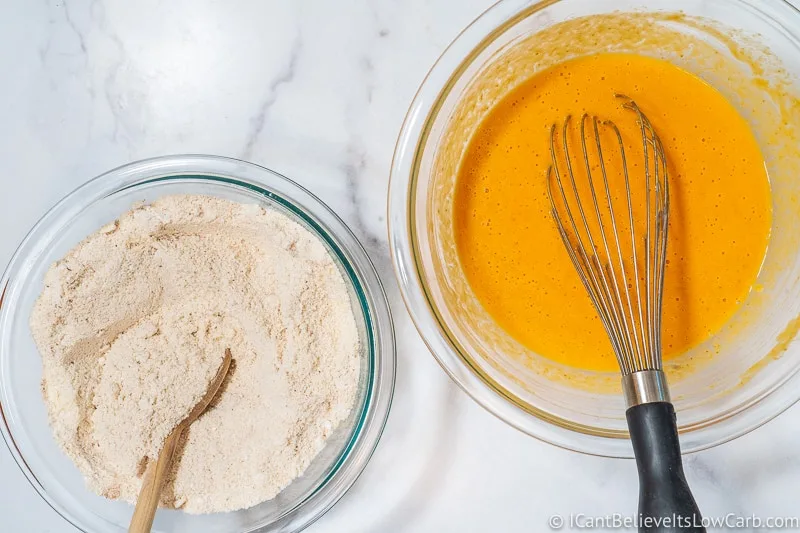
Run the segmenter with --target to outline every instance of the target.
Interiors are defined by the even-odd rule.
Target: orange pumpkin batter
[[[665,61],[635,55],[609,53],[577,58],[538,73],[504,98],[481,123],[465,153],[457,179],[454,206],[455,235],[460,260],[471,287],[489,314],[512,336],[532,350],[555,361],[590,371],[615,371],[617,366],[609,341],[557,233],[547,197],[546,174],[549,164],[549,127],[569,114],[577,117],[586,112],[621,122],[629,120],[614,93],[631,96],[648,116],[663,141],[670,171],[671,207],[663,318],[664,358],[675,357],[708,338],[731,317],[752,287],[767,249],[771,224],[771,203],[769,183],[760,149],[747,123],[720,93],[697,77]]]

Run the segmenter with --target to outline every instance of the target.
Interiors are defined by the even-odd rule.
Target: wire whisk
[[[612,121],[583,113],[576,128],[568,115],[560,129],[555,123],[550,130],[551,165],[548,171],[548,191],[553,217],[565,247],[608,335],[622,374],[622,387],[627,406],[626,415],[640,478],[639,530],[650,532],[682,531],[705,532],[700,513],[686,481],[681,460],[676,417],[662,367],[662,338],[661,323],[669,225],[670,200],[668,168],[664,147],[651,122],[633,100],[618,94],[623,109],[629,111],[636,128],[622,130]]]
[[[579,122],[585,191],[580,191],[568,140],[572,117],[568,117],[563,124],[558,147],[556,124],[551,127],[550,146],[552,162],[548,184],[554,219],[572,261],[602,321],[624,375],[647,369],[661,369],[661,314],[669,216],[669,190],[666,161],[662,143],[650,122],[633,100],[625,98],[622,107],[635,112],[640,131],[644,162],[644,183],[631,183],[628,167],[628,157],[620,130],[615,123],[584,114]],[[624,181],[625,194],[621,201],[612,198],[608,167],[608,150],[603,151],[600,127],[609,128],[615,142]],[[645,224],[634,221],[633,187],[644,187],[639,193],[645,198]],[[592,203],[585,209],[582,197],[588,192]],[[589,144],[594,144],[594,154],[590,154]],[[589,163],[596,156],[597,165]],[[630,232],[628,236],[620,235],[624,231]]]

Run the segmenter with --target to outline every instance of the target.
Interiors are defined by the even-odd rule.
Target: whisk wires
[[[553,216],[568,253],[609,337],[623,375],[643,370],[661,370],[661,321],[669,210],[669,191],[666,159],[662,144],[651,123],[633,100],[618,94],[623,108],[632,112],[632,122],[636,124],[633,138],[640,138],[641,148],[626,151],[626,137],[614,122],[583,114],[576,129],[568,115],[560,129],[553,123],[550,133],[551,166],[548,172],[548,190]]]

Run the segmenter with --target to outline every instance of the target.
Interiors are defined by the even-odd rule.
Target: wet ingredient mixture
[[[662,139],[670,168],[671,208],[663,316],[664,359],[674,358],[713,335],[734,313],[752,287],[766,252],[771,224],[771,203],[769,183],[761,151],[746,121],[722,95],[703,80],[667,62],[639,55],[605,53],[569,60],[538,73],[510,93],[492,109],[476,131],[461,161],[454,202],[454,229],[460,261],[472,289],[488,313],[513,337],[530,349],[557,362],[580,369],[607,372],[618,370],[607,336],[563,246],[551,216],[546,187],[546,173],[551,161],[548,147],[550,126],[570,114],[578,118],[584,111],[622,123],[631,120],[613,94],[621,93],[633,98],[646,113]]]
[[[211,407],[184,434],[162,497],[162,505],[197,513],[229,511],[249,507],[272,498],[304,471],[354,405],[360,369],[359,343],[356,325],[345,281],[321,239],[278,211],[205,196],[169,196],[134,209],[80,243],[49,269],[29,323],[43,362],[42,388],[55,438],[86,478],[90,488],[107,498],[135,501],[148,460],[155,460],[167,436],[203,396],[228,347],[234,357],[231,369]]]

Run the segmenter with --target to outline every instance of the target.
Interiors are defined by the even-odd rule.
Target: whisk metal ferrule
[[[669,402],[671,401],[666,379],[664,372],[660,370],[645,370],[623,375],[622,382],[623,392],[627,408],[647,403],[660,402]]]

